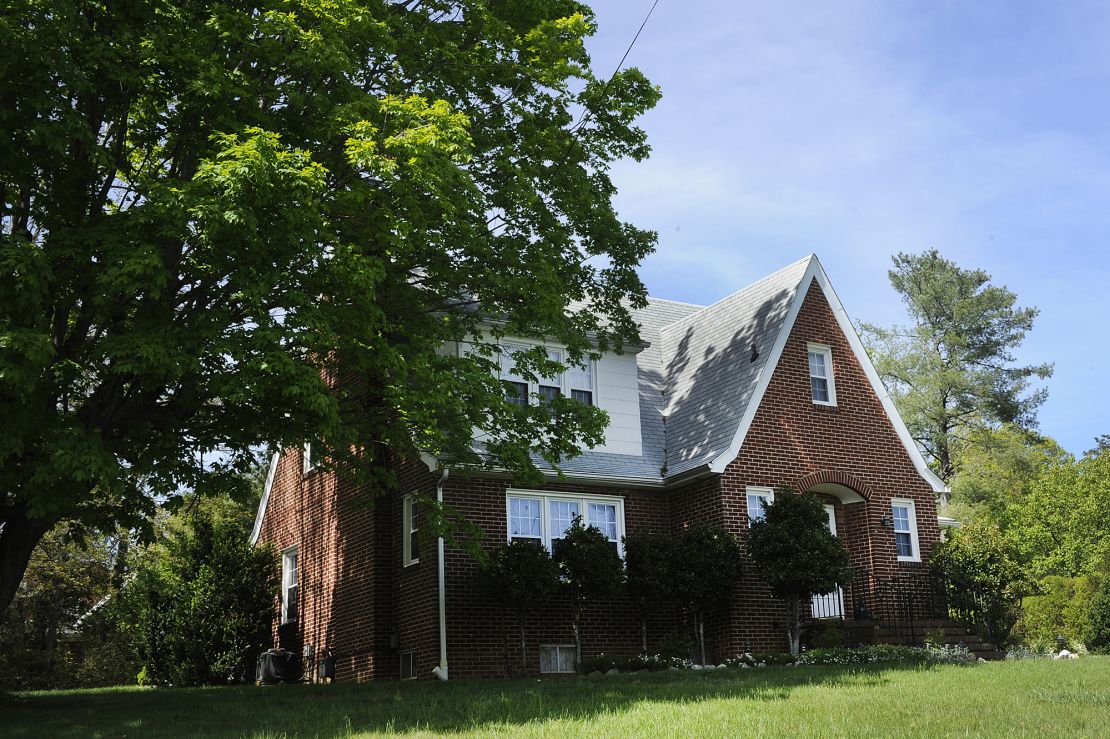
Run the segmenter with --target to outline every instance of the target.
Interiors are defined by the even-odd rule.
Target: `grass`
[[[126,688],[21,693],[0,697],[0,724],[4,737],[343,737],[387,734],[487,736],[508,734],[541,737],[565,735],[622,736],[989,736],[1106,736],[1110,726],[1110,657],[1088,657],[1075,661],[1025,661],[911,669],[811,667],[530,680],[422,682],[181,689]]]

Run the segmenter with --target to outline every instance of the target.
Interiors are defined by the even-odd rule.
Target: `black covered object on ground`
[[[301,678],[301,666],[299,657],[295,654],[286,650],[272,649],[259,655],[257,662],[256,675],[256,681],[261,684],[274,684],[288,682],[295,682]]]

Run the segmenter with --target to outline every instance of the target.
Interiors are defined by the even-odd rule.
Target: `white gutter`
[[[445,585],[445,544],[443,536],[437,538],[438,582],[439,634],[440,654],[440,664],[432,670],[433,675],[443,682],[448,681],[447,639],[446,626]],[[449,473],[449,468],[444,468],[436,488],[437,502],[442,509],[443,500],[443,485]]]

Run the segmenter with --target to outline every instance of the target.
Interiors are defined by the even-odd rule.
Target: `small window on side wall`
[[[409,679],[415,679],[417,676],[415,670],[415,651],[405,651],[400,653],[400,679],[404,680]]]
[[[906,499],[892,499],[892,517],[896,551],[898,561],[920,562],[920,554],[914,501]]]
[[[812,343],[807,345],[808,366],[812,403],[822,405],[836,405],[836,397],[831,348],[827,346]]]
[[[750,527],[753,522],[763,520],[765,516],[766,507],[774,500],[774,493],[771,488],[755,487],[747,487],[747,503],[748,523]]]
[[[283,550],[282,555],[282,595],[281,620],[282,624],[296,622],[298,618],[298,587],[299,579],[297,546]]]
[[[313,470],[317,466],[317,461],[313,453],[313,446],[310,442],[306,442],[303,447],[302,461],[303,463],[303,474],[307,474]]]
[[[419,563],[419,544],[420,510],[419,504],[414,496],[405,496],[403,500],[402,523],[403,557],[403,565],[407,567]]]

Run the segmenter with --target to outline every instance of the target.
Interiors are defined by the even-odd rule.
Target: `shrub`
[[[647,623],[649,614],[674,597],[675,577],[674,567],[675,555],[675,541],[672,537],[653,533],[641,533],[628,536],[624,540],[627,577],[626,586],[631,598],[638,606],[641,630],[641,646],[643,654],[648,654]]]
[[[1099,590],[1090,601],[1088,612],[1088,624],[1085,636],[1086,646],[1092,651],[1098,653],[1110,653],[1110,577],[1103,582]]]
[[[788,486],[777,489],[773,502],[766,507],[764,520],[752,522],[748,537],[748,549],[760,575],[776,596],[786,601],[788,612],[787,622],[790,651],[796,655],[800,652],[802,604],[815,594],[827,593],[850,579],[849,555],[842,542],[829,530],[826,512],[820,500],[813,493],[795,494]]]
[[[847,642],[847,634],[843,626],[839,622],[835,623],[817,623],[808,625],[802,632],[802,641],[808,649],[818,648],[841,647],[845,646]]]
[[[1097,581],[1089,576],[1072,577],[1048,576],[1039,583],[1040,594],[1026,597],[1022,600],[1020,620],[1016,629],[1023,644],[1040,650],[1056,648],[1056,636],[1064,636],[1068,643],[1074,645],[1086,640],[1090,625],[1091,603],[1097,591]]]
[[[519,641],[519,670],[522,675],[527,670],[527,657],[525,624],[527,615],[551,599],[559,587],[559,571],[554,561],[539,542],[516,540],[499,545],[483,563],[478,573],[477,587],[504,609],[516,617]],[[508,634],[504,633],[504,647],[506,670],[510,675],[513,671],[510,663]]]
[[[623,562],[604,534],[596,527],[584,525],[581,517],[576,515],[555,548],[555,560],[559,569],[563,589],[569,594],[572,604],[572,627],[576,651],[576,665],[582,662],[582,649],[580,623],[583,610],[589,602],[614,598],[620,594],[624,575]]]
[[[985,640],[999,647],[1005,646],[1009,641],[1020,612],[1020,599],[1027,592],[1028,584],[1026,574],[1015,558],[1008,544],[996,527],[988,524],[974,523],[966,527],[953,531],[946,540],[936,547],[930,560],[932,568],[945,578],[950,605],[958,620],[975,628]]]
[[[269,643],[274,597],[277,592],[276,556],[270,547],[252,547],[237,524],[204,517],[172,535],[164,548],[139,567],[134,578],[109,605],[117,627],[127,635],[142,668],[141,674],[148,683],[181,685],[218,684],[252,677],[256,655]]]
[[[675,557],[675,591],[678,598],[693,616],[695,636],[702,665],[706,663],[704,626],[707,614],[728,602],[739,578],[742,552],[739,542],[734,535],[718,526],[700,525],[685,530],[679,539]]]
[[[851,665],[885,663],[922,664],[929,660],[929,651],[923,648],[894,645],[879,644],[856,648],[822,648],[809,650],[800,655],[798,660],[799,664],[816,665]]]

